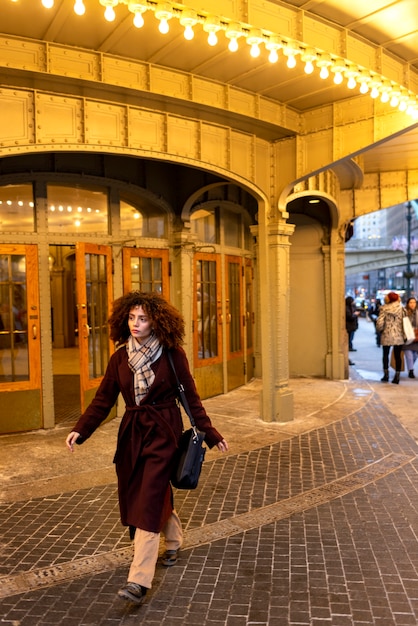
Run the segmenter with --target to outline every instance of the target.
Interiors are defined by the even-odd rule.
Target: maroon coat
[[[81,434],[81,443],[90,436],[105,419],[121,393],[127,406],[119,428],[117,447],[114,459],[118,480],[119,504],[122,524],[153,532],[160,532],[173,509],[171,486],[169,482],[172,469],[172,461],[182,429],[181,413],[176,402],[176,381],[166,352],[152,365],[155,375],[155,380],[139,406],[135,405],[133,373],[129,367],[126,348],[122,346],[111,356],[106,372],[93,400],[72,430]],[[219,432],[213,427],[197,392],[184,350],[178,347],[172,351],[173,359],[179,379],[183,385],[197,427],[205,433],[205,441],[210,448],[223,439]]]

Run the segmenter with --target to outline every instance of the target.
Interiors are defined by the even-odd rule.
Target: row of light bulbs
[[[267,34],[260,29],[248,27],[236,22],[226,22],[215,16],[205,16],[184,7],[178,8],[163,0],[97,0],[105,8],[104,17],[110,22],[115,20],[115,6],[125,4],[133,15],[133,24],[140,29],[144,24],[143,14],[147,11],[153,11],[159,22],[159,31],[163,34],[169,33],[169,20],[176,17],[184,28],[184,36],[188,41],[194,38],[194,27],[199,24],[208,35],[208,45],[215,46],[218,42],[218,32],[223,31],[229,41],[228,47],[231,52],[236,52],[239,47],[239,39],[244,38],[250,47],[250,53],[253,58],[258,58],[261,53],[260,47],[263,43],[269,54],[269,62],[276,63],[279,59],[279,50],[286,58],[286,66],[291,69],[296,67],[299,57],[304,64],[304,71],[309,75],[315,71],[315,65],[320,71],[319,76],[325,80],[333,74],[333,82],[338,85],[346,82],[346,87],[352,90],[358,87],[361,94],[369,94],[374,99],[380,98],[382,103],[387,103],[411,116],[414,120],[418,120],[418,100],[415,94],[407,89],[373,72],[350,63],[344,59],[333,56],[311,47],[271,34]],[[86,11],[84,0],[74,0],[74,10],[77,15],[83,15]],[[54,7],[54,0],[41,0],[43,7],[48,8]]]
[[[85,209],[82,208],[84,207],[79,206],[75,209],[71,206],[70,205],[65,208],[63,205],[54,206],[56,205],[51,205],[48,209],[52,212],[58,211],[56,212],[65,212],[72,213],[74,209],[77,213],[83,213],[84,209],[87,213],[100,213],[100,209],[93,209],[89,207]]]

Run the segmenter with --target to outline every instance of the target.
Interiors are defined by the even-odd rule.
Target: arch
[[[331,230],[339,227],[340,216],[336,201],[330,194],[314,190],[298,192],[289,195],[286,199],[286,213],[304,213],[309,215],[325,225]],[[323,215],[326,209],[328,215]]]
[[[192,213],[196,209],[198,205],[205,205],[205,206],[216,204],[220,202],[225,206],[237,207],[244,208],[251,217],[253,221],[255,221],[258,207],[257,198],[241,185],[237,185],[234,181],[225,181],[206,185],[200,189],[197,190],[189,196],[182,209],[181,215],[181,219],[186,223],[190,221],[190,217]],[[246,198],[244,198],[244,202],[241,204],[227,197],[216,199],[210,198],[199,201],[201,197],[213,190],[227,187],[232,185],[237,186],[250,197],[250,201],[254,200],[254,208],[253,212],[246,201],[245,203]]]
[[[13,125],[8,122],[0,123],[0,157],[45,152],[93,152],[97,154],[129,155],[154,160],[168,161],[199,168],[240,184],[256,191],[265,180],[265,173],[269,168],[269,142],[234,127],[200,120],[189,116],[181,117],[172,113],[150,110],[131,104],[111,102],[68,95],[53,94],[29,89],[4,89],[0,92],[0,119],[13,120]]]

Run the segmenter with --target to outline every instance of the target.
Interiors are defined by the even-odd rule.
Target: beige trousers
[[[135,582],[147,588],[151,588],[158,556],[160,539],[160,533],[153,533],[137,528],[135,533],[134,542],[134,556],[130,568],[128,576],[128,582]],[[165,539],[166,550],[177,550],[181,547],[183,539],[182,527],[181,522],[175,510],[174,510],[162,530]]]

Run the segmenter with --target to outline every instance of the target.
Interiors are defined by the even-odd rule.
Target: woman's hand
[[[75,451],[74,450],[74,445],[77,440],[80,436],[81,435],[77,432],[73,431],[67,436],[66,441],[66,445],[70,451],[71,452]]]
[[[228,444],[224,438],[223,440],[218,443],[217,445],[218,449],[222,452],[226,452],[228,449]]]

